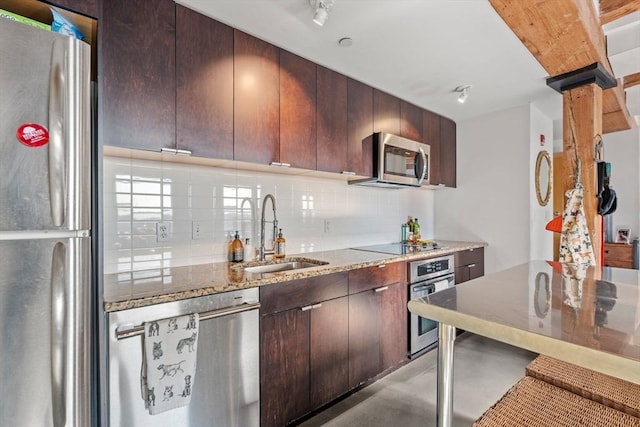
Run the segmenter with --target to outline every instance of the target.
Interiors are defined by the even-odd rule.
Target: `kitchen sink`
[[[272,260],[256,264],[257,263],[249,263],[252,264],[241,267],[246,273],[260,274],[281,272],[315,267],[328,264],[328,262],[304,258],[291,258],[277,261]]]

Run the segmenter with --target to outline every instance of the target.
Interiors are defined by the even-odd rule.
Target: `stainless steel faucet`
[[[262,203],[261,216],[260,244],[259,253],[259,260],[265,260],[265,256],[271,254],[275,254],[275,244],[277,232],[277,227],[278,223],[276,213],[276,202],[274,196],[268,193],[264,198]],[[266,224],[265,217],[266,203],[269,198],[272,204],[273,212],[273,225],[272,248],[268,250],[265,249],[265,222]]]

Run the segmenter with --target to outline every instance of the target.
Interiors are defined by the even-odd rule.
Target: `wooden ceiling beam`
[[[609,23],[626,15],[634,12],[640,10],[640,0],[599,0],[600,10],[600,20],[602,25]]]
[[[640,72],[625,76],[623,79],[623,88],[626,89],[638,85],[640,85]]]
[[[565,0],[559,1],[537,0],[489,0],[490,3],[505,22],[533,55],[550,76],[556,76],[582,68],[597,62],[603,65],[610,74],[614,75],[606,53],[605,37],[601,26],[599,13],[591,0]],[[635,122],[628,113],[622,83],[619,79],[618,87],[603,91],[603,131],[606,133],[635,127]]]

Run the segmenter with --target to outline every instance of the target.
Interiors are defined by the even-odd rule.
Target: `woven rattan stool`
[[[565,362],[546,356],[540,355],[529,364],[526,368],[527,375],[544,381],[579,395],[636,417],[640,417],[640,386],[626,381],[603,374]]]
[[[525,376],[515,385],[493,406],[484,413],[472,426],[477,427],[513,427],[517,426],[538,427],[574,427],[579,426],[602,427],[613,427],[640,426],[640,419],[629,415],[545,382],[529,376]]]

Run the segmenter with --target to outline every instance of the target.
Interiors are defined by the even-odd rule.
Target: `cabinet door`
[[[177,148],[191,151],[194,156],[223,159],[233,159],[233,32],[232,28],[180,5],[176,5],[176,126]]]
[[[54,0],[46,2],[53,5],[94,18],[98,18],[99,13],[98,0]]]
[[[311,321],[310,328],[310,398],[312,410],[336,398],[349,390],[348,373],[348,353],[349,343],[348,339],[349,307],[348,296],[324,302],[310,311]]]
[[[374,89],[373,96],[373,113],[374,117],[373,122],[374,128],[374,132],[384,132],[396,135],[400,135],[400,102],[399,98],[376,89]]]
[[[441,120],[441,134],[440,157],[440,179],[442,183],[449,187],[456,187],[456,123],[443,117]]]
[[[364,176],[370,177],[373,173],[372,144],[373,122],[373,88],[355,80],[348,79],[347,84],[347,115],[348,137],[348,171]]]
[[[406,283],[398,283],[396,284],[387,286],[387,289],[380,288],[378,293],[380,300],[380,345],[381,371],[397,366],[408,358],[408,313],[407,304],[408,298],[407,293],[408,291]]]
[[[471,264],[468,266],[469,272],[469,280],[484,276],[484,264],[483,262],[475,263]]]
[[[317,109],[316,113],[317,123],[317,170],[340,173],[348,170],[347,145],[348,136],[347,127],[347,80],[345,76],[321,66],[317,66]]]
[[[293,309],[271,315],[263,316],[261,320],[261,361],[260,365],[261,411],[261,427],[280,427],[306,414],[309,410],[309,336],[310,319],[308,311],[304,312],[299,309]]]
[[[349,296],[349,384],[350,388],[356,387],[374,377],[379,373],[381,364],[380,355],[380,299],[375,291],[371,290]]]
[[[279,160],[279,50],[275,46],[235,29],[234,32],[234,160],[266,164]]]
[[[455,267],[455,285],[460,284],[470,280],[470,272],[468,266],[464,265],[465,266]]]
[[[422,142],[430,146],[430,156],[431,154],[430,165],[431,169],[430,174],[430,184],[435,185],[442,184],[440,163],[441,159],[440,149],[441,145],[441,123],[440,116],[427,110],[423,110],[423,138]]]
[[[316,64],[284,50],[280,50],[280,142],[279,161],[295,167],[316,170]]]
[[[405,101],[401,101],[400,106],[400,136],[417,141],[422,142],[423,138],[423,124],[422,109]]]
[[[101,49],[100,68],[101,91],[100,95],[101,141],[106,145],[153,150],[159,150],[163,147],[175,147],[175,5],[172,0],[111,0],[103,2],[103,15],[100,20],[99,43]]]

